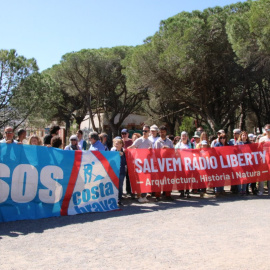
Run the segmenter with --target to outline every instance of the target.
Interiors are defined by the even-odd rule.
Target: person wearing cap
[[[66,146],[64,150],[81,150],[81,149],[78,144],[78,137],[75,135],[71,135],[69,139],[70,144]]]
[[[132,141],[129,137],[129,133],[127,129],[122,129],[121,132],[121,136],[124,143],[124,150],[128,148],[130,146],[131,146],[133,142]]]
[[[121,137],[124,143],[123,147],[124,151],[130,146],[131,146],[133,142],[132,139],[129,138],[129,134],[128,129],[122,129],[121,132]],[[133,200],[135,197],[136,196],[132,193],[131,188],[130,180],[128,170],[127,168],[126,173],[126,194],[129,194]]]
[[[200,138],[201,132],[197,131],[195,131],[193,138],[193,142],[190,143],[194,143],[193,144],[196,149],[197,144],[200,142]]]
[[[217,139],[214,139],[211,144],[212,149],[214,146],[215,148],[215,145],[218,141],[219,143],[219,138],[221,134],[225,134],[225,132],[222,128],[221,130],[218,130],[217,135]]]
[[[4,132],[5,134],[5,138],[0,141],[0,143],[4,143],[11,144],[11,143],[15,144],[19,143],[17,141],[13,139],[14,135],[14,129],[12,127],[8,126],[9,127],[6,127]]]
[[[156,125],[152,125],[150,128],[150,130],[151,136],[150,134],[149,139],[152,143],[152,148],[155,148],[155,143],[159,137],[158,136],[159,129],[158,128]]]
[[[166,137],[167,133],[167,129],[166,126],[162,125],[164,126],[160,126],[159,130],[160,132],[160,136],[156,141],[154,147],[156,149],[166,149],[170,148],[173,149],[174,147],[173,143],[170,139]],[[167,200],[171,200],[172,202],[173,198],[171,196],[171,191],[165,191],[165,195]],[[156,202],[160,201],[161,196],[161,192],[155,192]]]
[[[241,133],[241,130],[239,129],[235,129],[234,128],[233,133],[234,138],[229,141],[229,145],[236,145],[237,142]]]
[[[194,147],[194,146],[189,140],[188,133],[186,131],[182,131],[181,135],[180,140],[175,146],[175,149],[181,149],[179,150],[186,149],[193,149]],[[184,190],[179,190],[180,194],[180,197],[185,197]],[[186,189],[186,192],[187,198],[191,198],[189,191],[189,189]]]
[[[104,145],[100,142],[99,137],[97,132],[91,132],[89,135],[89,140],[91,144],[89,150],[90,151],[105,151]]]
[[[263,143],[270,142],[270,124],[266,124],[264,128],[265,130],[266,135],[260,138],[259,140],[259,144]],[[258,194],[259,196],[263,195],[264,191],[264,181],[260,181],[262,182],[259,182],[259,190]],[[269,196],[270,194],[270,181],[267,181],[268,193]]]
[[[145,125],[143,127],[143,136],[134,141],[132,145],[127,148],[130,149],[135,148],[140,149],[152,149],[152,143],[149,139],[150,127],[151,126]],[[139,194],[141,193],[137,193],[138,198],[138,202],[143,203],[149,202],[146,197],[147,194],[145,193]]]
[[[248,136],[249,140],[251,143],[255,143],[256,137],[253,133],[249,133]]]

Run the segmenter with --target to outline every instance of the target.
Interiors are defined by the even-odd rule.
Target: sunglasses
[[[220,137],[220,139],[227,139],[224,137]]]
[[[71,139],[71,141],[78,141],[75,139]]]
[[[150,131],[148,130],[143,130],[142,132],[146,133]]]
[[[124,132],[120,134],[125,135],[128,134]]]

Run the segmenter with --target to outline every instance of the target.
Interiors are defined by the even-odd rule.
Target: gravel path
[[[125,205],[120,211],[53,218],[0,223],[0,269],[88,269],[219,269],[270,269],[270,265],[267,259],[270,247],[270,235],[268,234],[270,226],[270,196],[265,195],[261,197],[253,196],[240,197],[229,195],[223,197],[202,199],[196,194],[190,199],[178,199],[178,193],[173,193],[175,201],[143,204],[143,205],[129,199],[123,201]]]

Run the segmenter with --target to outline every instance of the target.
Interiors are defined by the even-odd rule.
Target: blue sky
[[[0,49],[16,49],[19,55],[23,55],[28,58],[35,58],[41,71],[54,65],[59,63],[62,55],[69,52],[76,51],[87,48],[112,47],[122,45],[134,46],[142,44],[144,39],[154,34],[159,28],[160,21],[175,15],[183,11],[202,10],[209,7],[222,6],[238,2],[233,0],[191,0],[187,1],[181,0],[78,0],[42,0],[0,0],[1,11],[0,16],[1,21],[0,34],[1,40],[0,45]]]

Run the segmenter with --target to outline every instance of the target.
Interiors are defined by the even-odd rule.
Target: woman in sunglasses
[[[72,135],[69,140],[70,142],[70,144],[66,146],[64,150],[80,150],[80,148],[78,144],[78,137],[76,135]]]

